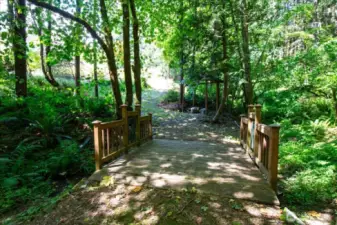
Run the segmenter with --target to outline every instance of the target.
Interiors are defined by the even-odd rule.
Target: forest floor
[[[166,188],[157,188],[145,185],[144,186],[121,183],[116,183],[112,177],[106,176],[100,183],[89,183],[84,179],[70,191],[65,192],[60,198],[54,200],[58,202],[52,210],[40,208],[40,212],[35,217],[29,217],[30,221],[24,220],[15,224],[118,224],[231,224],[235,225],[244,224],[283,224],[280,207],[227,197],[214,194],[201,192],[195,187],[178,189]],[[165,88],[146,91],[143,98],[143,113],[153,112],[155,138],[162,139],[193,141],[199,141],[218,144],[229,142],[237,143],[239,130],[238,125],[230,116],[223,117],[221,123],[214,124],[209,122],[211,118],[198,114],[183,113],[163,109],[158,107],[158,103],[166,92]],[[299,212],[301,217],[307,224],[333,224],[333,216],[330,212],[318,211]]]

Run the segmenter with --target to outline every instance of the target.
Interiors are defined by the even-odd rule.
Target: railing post
[[[250,116],[250,112],[251,114],[254,110],[254,105],[248,105],[248,127],[247,136],[246,151],[249,152],[250,152],[251,148],[251,140],[252,136],[251,132],[252,126],[252,122]]]
[[[270,184],[272,188],[276,193],[277,189],[277,185],[278,169],[278,162],[279,142],[279,135],[280,125],[276,125],[270,125],[271,131],[272,129],[272,134],[270,138],[270,147],[269,151],[268,168],[269,174],[268,179]]]
[[[95,156],[95,161],[96,171],[100,170],[102,167],[102,133],[102,129],[100,128],[101,122],[102,121],[95,121],[92,123],[94,126],[94,138]]]
[[[147,114],[149,115],[149,136],[152,141],[153,138],[152,123],[152,113]]]
[[[124,105],[121,106],[122,110],[122,119],[124,123],[123,132],[123,142],[125,149],[126,154],[128,153],[128,149],[129,139],[128,141],[129,133],[128,117],[128,113],[127,110],[128,106],[124,104]]]
[[[261,160],[261,148],[259,152],[259,137],[257,129],[259,123],[260,125],[261,121],[261,110],[262,106],[260,105],[255,105],[255,121],[254,138],[254,155],[256,158],[257,156],[260,162]]]
[[[137,146],[140,146],[140,124],[141,110],[141,106],[140,104],[136,104],[135,106],[135,110],[138,114],[136,124],[136,140]]]
[[[244,133],[243,133],[244,131],[243,126],[244,128],[243,121],[243,120],[245,116],[245,114],[241,114],[240,117],[240,143],[243,147],[245,143],[243,143],[244,137]]]

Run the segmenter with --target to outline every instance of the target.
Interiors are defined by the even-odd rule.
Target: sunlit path
[[[204,142],[190,141],[155,140],[136,149],[128,155],[118,160],[107,165],[100,171],[94,174],[89,180],[94,181],[101,181],[105,176],[109,176],[113,177],[116,183],[122,183],[127,185],[140,186],[148,186],[160,188],[187,189],[195,187],[198,191],[235,198],[255,201],[270,204],[278,204],[278,200],[274,192],[265,181],[261,174],[239,145],[234,143],[218,144]]]

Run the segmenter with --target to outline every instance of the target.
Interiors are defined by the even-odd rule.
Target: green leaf
[[[13,177],[12,178],[8,178],[4,179],[3,184],[4,187],[10,188],[15,186],[19,183],[18,179],[17,179]]]
[[[3,40],[7,39],[8,35],[8,33],[6,32],[2,32],[1,35],[1,39]]]

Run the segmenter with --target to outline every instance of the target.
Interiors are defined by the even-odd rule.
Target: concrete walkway
[[[249,200],[262,203],[274,205],[278,205],[279,202],[276,196],[250,158],[245,154],[243,149],[237,143],[229,142],[224,144],[193,141],[159,140],[154,140],[145,144],[138,148],[134,148],[129,154],[107,165],[100,171],[93,174],[89,179],[92,181],[101,181],[105,176],[109,176],[113,177],[115,183],[122,183],[128,185],[138,186],[145,185],[158,188],[169,188],[181,190],[182,188],[190,189],[194,187],[197,191],[240,199]]]

